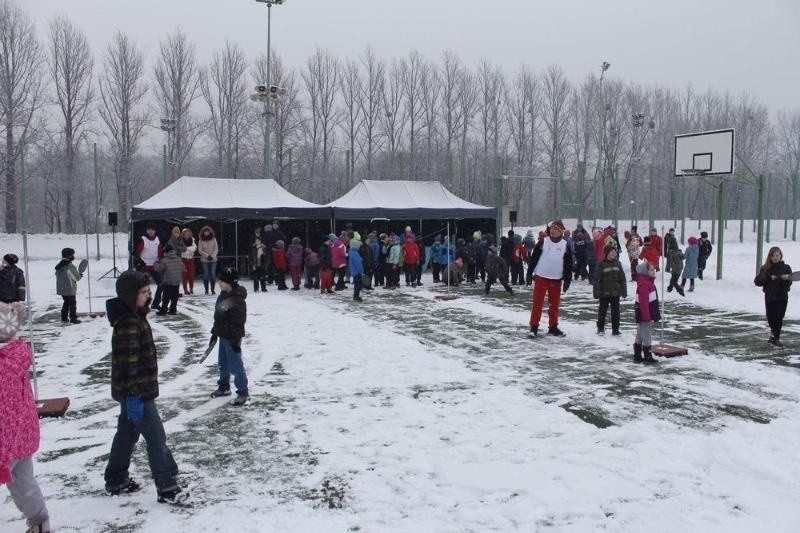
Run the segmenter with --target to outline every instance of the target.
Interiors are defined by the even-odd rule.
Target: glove
[[[216,343],[218,339],[217,335],[213,334],[212,335],[210,339],[209,346],[209,347],[213,347]]]
[[[140,395],[129,394],[126,399],[126,414],[128,419],[133,422],[137,422],[143,419],[143,403]]]

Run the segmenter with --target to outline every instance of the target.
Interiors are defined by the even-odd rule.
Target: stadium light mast
[[[271,117],[270,102],[266,100],[265,107],[265,130],[264,151],[263,155],[264,161],[264,178],[271,178],[271,148],[270,144],[271,130]],[[266,77],[265,84],[267,88],[271,87],[271,9],[273,5],[282,5],[285,0],[255,0],[256,2],[266,4],[268,9],[267,42],[267,54]]]

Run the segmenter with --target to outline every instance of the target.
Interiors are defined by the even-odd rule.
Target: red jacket
[[[273,248],[271,252],[272,262],[275,268],[281,270],[287,270],[287,263],[285,253],[282,248]]]
[[[511,259],[513,264],[518,264],[522,263],[525,259],[527,254],[525,247],[522,243],[518,243],[513,246],[512,255]]]
[[[639,255],[639,259],[648,261],[652,265],[657,268],[659,267],[659,256],[660,258],[659,248],[654,247],[651,240],[651,244],[647,244],[642,247]]]
[[[658,235],[654,235],[650,234],[650,242],[654,249],[658,251],[657,256],[661,256],[665,254],[663,254],[663,238]]]
[[[404,257],[404,265],[416,265],[419,261],[420,255],[418,246],[415,242],[412,241],[403,243]]]

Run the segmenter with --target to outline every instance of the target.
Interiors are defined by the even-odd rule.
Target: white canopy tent
[[[472,203],[462,199],[450,192],[439,181],[412,181],[400,180],[392,181],[362,180],[347,193],[326,205],[333,208],[334,219],[342,220],[388,219],[399,220],[424,219],[495,219],[497,209]]]
[[[330,219],[331,215],[330,208],[306,201],[293,195],[271,179],[219,179],[184,176],[143,202],[133,207],[131,211],[131,222],[160,219],[191,220],[199,219],[222,220],[264,219],[278,217],[324,220]]]

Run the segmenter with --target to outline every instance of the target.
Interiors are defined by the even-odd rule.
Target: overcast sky
[[[509,73],[524,63],[538,70],[552,63],[561,64],[571,81],[579,80],[605,60],[613,65],[607,75],[647,85],[657,84],[680,88],[691,82],[701,91],[711,87],[736,93],[747,91],[772,109],[800,109],[800,0],[293,0],[272,9],[272,47],[294,67],[300,67],[317,45],[341,57],[357,57],[369,43],[383,59],[405,55],[416,48],[428,58],[438,60],[443,50],[450,49],[472,66],[483,57],[503,65]],[[253,57],[266,48],[267,7],[253,0],[24,0],[20,2],[34,18],[43,37],[48,19],[57,14],[66,14],[87,33],[97,54],[118,28],[133,36],[151,61],[155,56],[159,39],[179,26],[196,42],[201,59],[205,59],[228,38],[237,42]]]

